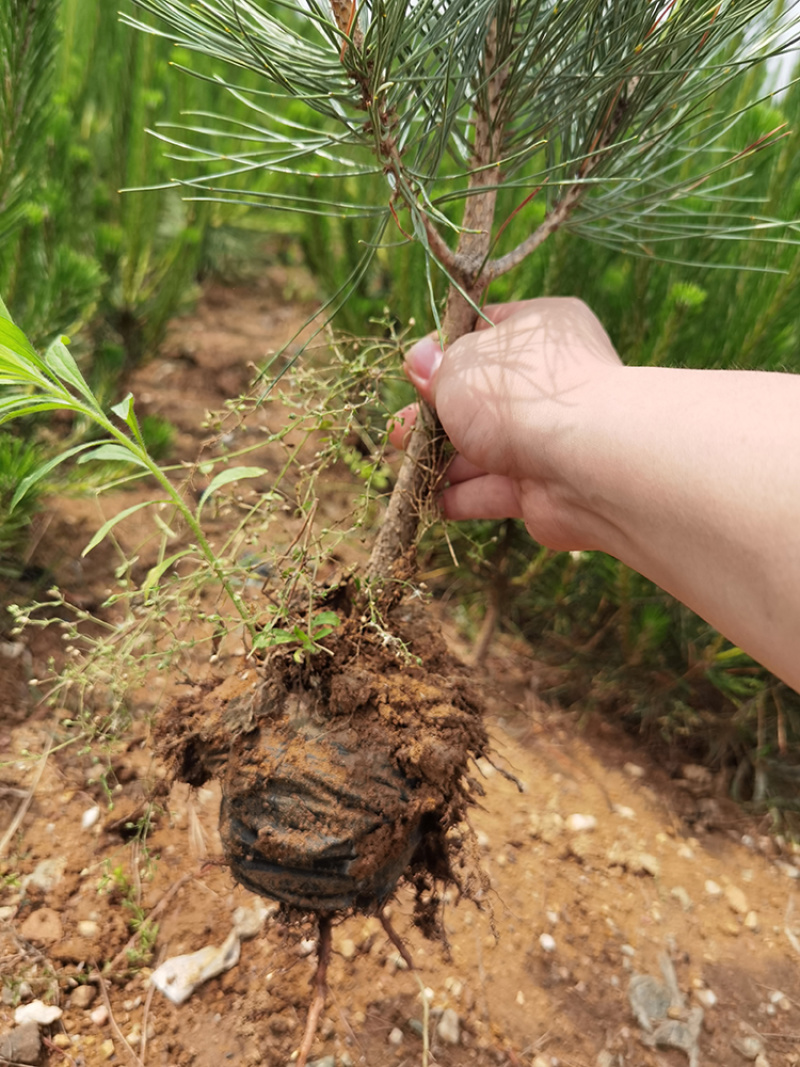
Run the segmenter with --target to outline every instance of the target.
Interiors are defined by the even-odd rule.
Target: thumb
[[[434,377],[442,361],[443,353],[438,340],[435,335],[425,337],[415,343],[408,351],[405,358],[407,375],[424,399],[429,403],[434,404]]]

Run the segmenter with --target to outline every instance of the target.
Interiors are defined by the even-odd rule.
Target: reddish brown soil
[[[717,995],[699,1036],[700,1064],[727,1067],[748,1062],[730,1045],[748,1026],[761,1035],[768,1064],[800,1064],[800,916],[794,851],[715,795],[715,782],[695,769],[672,775],[611,725],[578,719],[543,705],[536,695],[534,652],[498,639],[480,679],[489,692],[489,729],[497,760],[522,781],[524,793],[481,759],[475,772],[487,793],[471,816],[488,882],[476,905],[445,891],[443,921],[447,944],[425,940],[414,926],[414,888],[407,885],[390,905],[391,921],[404,939],[418,974],[408,972],[374,916],[355,915],[335,925],[329,999],[311,1059],[373,1066],[423,1064],[422,1026],[427,1021],[432,1041],[428,1064],[527,1067],[672,1067],[689,1062],[679,1050],[652,1050],[643,1044],[626,995],[632,973],[659,975],[658,957],[667,950],[689,1003],[706,986]],[[147,984],[152,969],[167,957],[225,941],[235,908],[256,900],[215,860],[223,852],[218,830],[220,786],[214,779],[196,789],[167,783],[167,767],[154,756],[149,721],[161,691],[188,692],[168,679],[135,695],[131,733],[108,753],[53,746],[17,831],[0,860],[0,979],[0,1040],[13,1026],[13,1004],[24,981],[35,995],[61,1003],[64,1017],[51,1027],[42,1062],[91,1066],[144,1062],[147,1067],[286,1064],[300,1041],[314,967],[313,926],[290,927],[273,914],[257,937],[243,942],[239,963],[176,1007]],[[197,450],[197,415],[248,380],[247,364],[297,322],[272,294],[213,291],[194,317],[177,326],[165,358],[142,371],[131,388],[179,424],[181,456]],[[25,679],[39,674],[55,643],[36,633],[23,637],[18,659],[0,659],[0,838],[27,796],[41,766],[29,758],[63,736],[59,712],[37,706]],[[40,547],[74,597],[98,602],[115,560],[109,551],[76,563],[77,550],[101,521],[95,503],[54,501]],[[142,960],[132,926],[158,908],[153,954]],[[460,1044],[445,1044],[436,1028],[442,1010],[451,1008],[460,1019]],[[94,970],[114,961],[105,983],[112,1019],[99,1025],[89,1016],[104,997]],[[49,889],[24,881],[45,860],[55,861]],[[346,505],[339,477],[320,507],[334,514]],[[197,706],[220,665],[198,664]],[[469,650],[445,614],[441,619],[450,648],[464,656]],[[594,816],[594,829],[570,830],[569,815]],[[73,990],[88,979],[95,993],[89,1008]],[[82,814],[97,804],[102,812],[93,827],[82,829]],[[132,545],[144,536],[135,524],[120,533]],[[144,815],[151,826],[143,844],[134,834]],[[289,515],[284,534],[291,541],[300,525]],[[106,513],[132,498],[103,499]],[[421,986],[428,990],[429,1011],[424,1013]]]

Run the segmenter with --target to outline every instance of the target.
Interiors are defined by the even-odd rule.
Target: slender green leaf
[[[84,557],[96,547],[118,523],[122,521],[127,517],[142,509],[151,505],[164,502],[160,500],[148,500],[131,506],[118,513],[106,521],[93,536],[81,554]]]
[[[148,571],[142,586],[142,592],[146,598],[154,589],[165,572],[178,561],[187,556],[191,555],[191,549],[186,548],[162,560]]]
[[[82,456],[78,462],[83,463],[93,461],[102,461],[131,463],[148,470],[150,469],[147,464],[135,450],[133,446],[127,447],[121,444],[111,442],[103,444]]]
[[[97,407],[97,402],[89,386],[64,342],[69,339],[64,338],[55,341],[49,346],[45,354],[45,361],[47,365],[58,377],[62,381],[67,383],[84,397],[92,407]]]
[[[75,406],[67,404],[60,400],[55,401],[47,397],[28,396],[20,398],[11,397],[0,397],[0,424],[31,414],[36,414],[48,410],[75,410]]]
[[[262,467],[250,467],[242,466],[227,469],[215,476],[203,493],[198,504],[197,515],[199,516],[205,503],[214,492],[228,484],[244,479],[260,477],[270,473]]]
[[[9,506],[9,513],[11,513],[33,485],[39,482],[53,469],[74,455],[78,454],[93,446],[94,442],[84,442],[57,455],[47,461],[19,483]]]

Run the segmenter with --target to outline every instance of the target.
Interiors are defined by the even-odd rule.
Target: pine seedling
[[[779,126],[738,151],[726,148],[732,130],[757,100],[748,101],[736,113],[710,117],[714,95],[751,68],[795,44],[799,27],[767,0],[654,3],[650,0],[459,0],[307,0],[256,3],[251,0],[134,0],[137,6],[157,17],[159,29],[126,15],[134,26],[163,35],[198,56],[192,72],[221,81],[238,101],[249,101],[252,123],[227,122],[224,115],[205,115],[164,140],[204,165],[205,173],[184,183],[187,198],[210,200],[237,199],[282,211],[374,218],[374,236],[355,273],[363,271],[378,244],[412,240],[423,246],[434,319],[446,344],[473,328],[490,282],[517,266],[558,229],[639,255],[657,255],[660,246],[681,238],[700,243],[712,237],[749,240],[795,240],[793,229],[736,200],[742,159],[772,144],[786,133]],[[439,464],[430,451],[438,429],[433,412],[422,412],[367,570],[372,578],[385,579],[416,538],[419,516],[437,478]],[[267,172],[297,175],[299,192],[293,193],[246,180]],[[382,203],[358,201],[356,180],[381,175],[385,193]],[[263,74],[264,90],[247,93],[229,72],[237,70]],[[303,194],[308,176],[329,180],[330,196],[321,199]],[[305,121],[273,104],[277,97],[292,97],[306,105]],[[445,274],[449,290],[442,309],[433,297],[435,272]],[[703,205],[728,200],[728,212],[704,213]],[[515,204],[500,217],[497,197]]]

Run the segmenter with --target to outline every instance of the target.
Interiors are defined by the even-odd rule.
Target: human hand
[[[576,484],[586,484],[584,471],[591,435],[588,430],[605,385],[624,368],[600,322],[583,302],[572,298],[542,298],[488,307],[484,312],[495,327],[480,319],[474,333],[462,337],[442,353],[437,340],[429,335],[411,348],[406,357],[406,372],[424,399],[433,405],[457,453],[450,465],[441,501],[445,516],[452,519],[521,517],[535,540],[555,549],[599,548],[602,535]],[[390,439],[401,448],[415,419],[416,405],[399,411]]]

